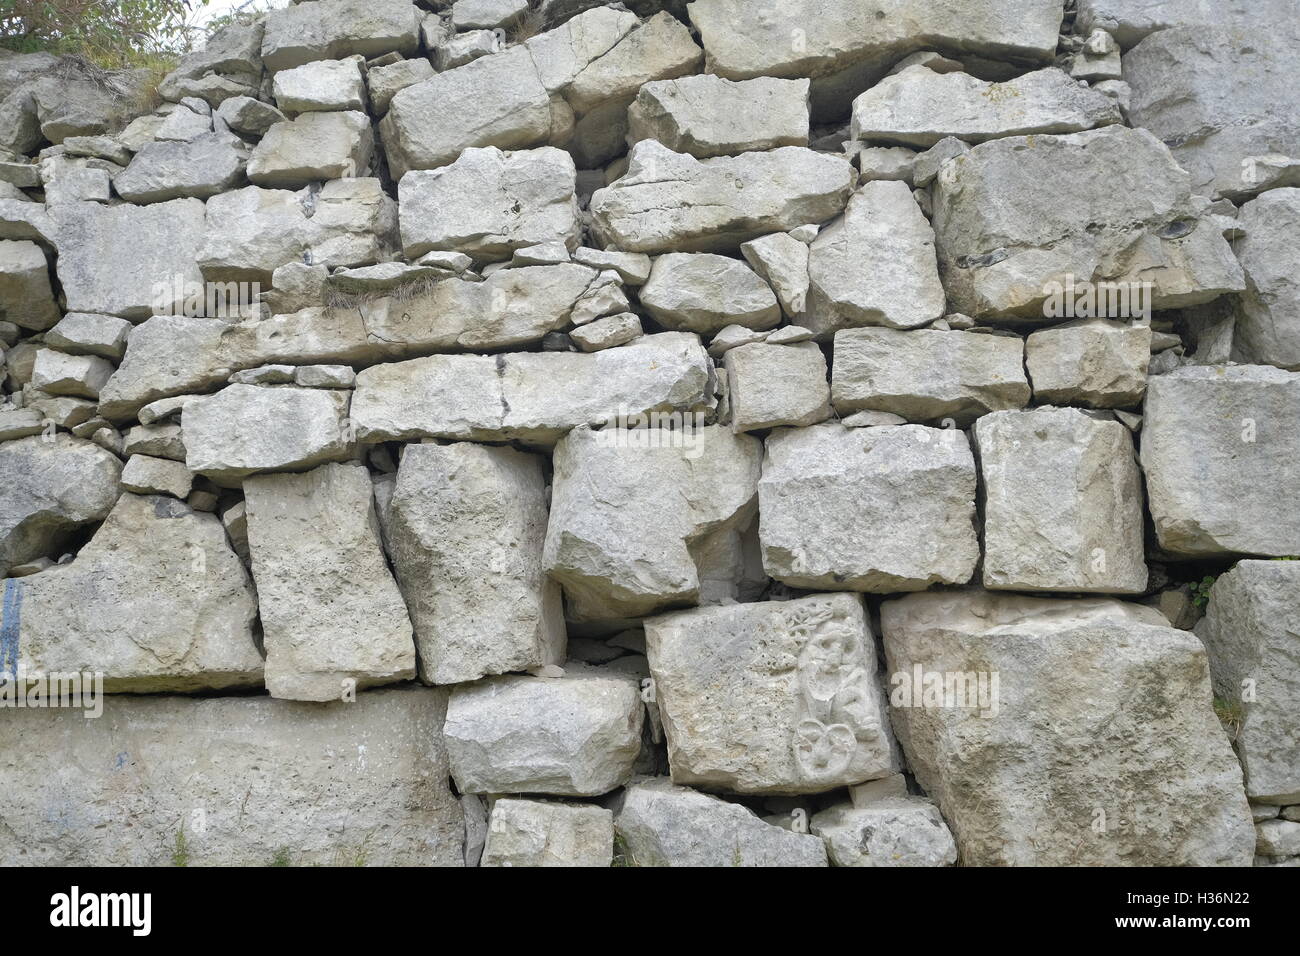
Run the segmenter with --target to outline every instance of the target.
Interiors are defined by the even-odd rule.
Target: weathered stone
[[[108,202],[112,192],[112,178],[109,171],[117,172],[120,167],[97,160],[93,166],[89,160],[71,158],[66,155],[51,155],[41,161],[42,176],[45,184],[44,199],[47,206],[83,201]]]
[[[973,429],[981,467],[985,524],[983,582],[988,589],[1104,593],[1143,593],[1149,576],[1144,559],[1142,482],[1133,448],[1133,435],[1120,422],[1096,417],[1080,410],[1047,406],[1030,410],[994,412],[979,419]]]
[[[349,393],[290,387],[263,387],[232,384],[214,395],[196,399],[185,406],[184,432],[189,470],[219,482],[235,483],[260,471],[302,471],[324,463],[350,459],[354,444],[348,417]]]
[[[51,395],[63,395],[95,399],[114,371],[114,366],[105,359],[87,355],[71,355],[47,348],[42,348],[36,354],[31,377],[31,385]]]
[[[547,531],[544,562],[548,573],[564,587],[572,620],[605,620],[639,617],[672,606],[699,602],[704,574],[698,556],[709,538],[745,528],[753,518],[762,445],[752,437],[735,435],[720,425],[673,432],[660,429],[615,428],[612,424],[601,432],[577,428],[556,445],[550,522]]]
[[[1140,403],[1145,392],[1152,347],[1152,333],[1150,325],[1121,323],[1099,318],[1077,320],[1032,333],[1025,342],[1025,360],[1036,400],[1047,403],[1076,404],[1094,408],[1128,407]]]
[[[853,169],[846,159],[796,147],[704,160],[674,152],[650,139],[633,145],[626,174],[604,189],[597,190],[591,201],[594,232],[606,245],[633,252],[698,251],[726,251],[763,235],[833,218],[843,210],[852,188]]]
[[[302,475],[261,475],[244,480],[248,536],[267,654],[266,686],[272,697],[318,701],[346,699],[357,689],[413,678],[416,664],[411,622],[381,550],[368,472],[360,464],[328,464]],[[187,436],[195,412],[187,410]]]
[[[132,454],[122,472],[121,479],[122,487],[127,491],[140,495],[167,495],[184,500],[190,493],[194,476],[182,462],[138,454]]]
[[[953,831],[964,865],[1248,865],[1254,849],[1254,836],[1238,764],[1211,706],[1211,688],[1204,649],[1192,634],[1169,627],[1158,611],[1109,599],[1059,600],[970,592],[908,596],[881,606],[886,658],[893,680],[892,721],[916,779],[937,802]],[[920,687],[905,695],[921,675],[958,675],[948,707],[941,687],[927,704]],[[982,673],[988,698],[981,702],[975,688]]]
[[[516,676],[493,677],[453,688],[444,730],[454,780],[461,793],[534,793],[570,796],[599,796],[627,782],[640,749],[643,708],[635,681],[570,667],[565,677],[559,679]]]
[[[208,133],[187,142],[158,142],[147,144],[135,156],[126,170],[116,176],[112,182],[120,197],[137,204],[153,203],[185,197],[204,199],[243,185],[248,154],[238,138],[226,133]]]
[[[139,418],[141,425],[146,426],[166,422],[170,419],[178,420],[185,405],[195,397],[190,395],[165,398],[148,404],[139,410]]]
[[[769,575],[794,587],[883,593],[924,589],[935,583],[962,584],[970,580],[980,553],[974,524],[976,477],[975,464],[965,432],[910,426],[849,429],[837,423],[801,429],[781,429],[769,435],[759,491],[763,565]]]
[[[59,321],[60,312],[51,287],[45,254],[35,242],[28,240],[0,240],[0,317],[22,328],[34,331],[41,331],[51,328]]]
[[[640,292],[641,304],[658,323],[670,329],[697,332],[704,335],[715,333],[727,325],[736,324],[759,330],[774,328],[780,321],[781,315],[779,304],[770,286],[743,262],[725,256],[707,253],[670,253],[656,258],[649,279]]]
[[[727,350],[724,360],[727,376],[733,428],[737,433],[780,426],[798,426],[811,425],[830,417],[830,394],[825,357],[817,343],[804,342],[791,345],[755,343]]]
[[[1076,81],[1093,82],[1120,81],[1124,75],[1120,50],[1108,33],[1103,30],[1094,30],[1088,37],[1082,49],[1073,56],[1069,65],[1069,76]]]
[[[1018,338],[926,329],[910,330],[860,328],[840,330],[835,336],[831,399],[840,415],[866,410],[890,412],[916,422],[950,419],[961,427],[991,411],[1024,407],[1030,399],[1030,388],[1025,376],[1023,342]]]
[[[413,688],[365,693],[352,703],[304,704],[259,697],[122,697],[110,702],[112,719],[86,720],[76,708],[9,712],[0,728],[0,765],[7,779],[31,779],[0,808],[2,826],[15,836],[0,849],[0,863],[89,866],[108,858],[129,865],[174,866],[181,855],[191,865],[461,865],[464,830],[461,810],[448,785],[447,758],[440,731],[446,706],[445,691]],[[61,827],[49,826],[51,813],[64,815]],[[286,812],[286,807],[314,807],[311,813]],[[69,767],[78,767],[72,787]]]
[[[73,312],[66,315],[51,329],[45,335],[45,344],[69,354],[97,356],[117,361],[124,355],[128,335],[133,327],[129,321],[112,316]]]
[[[1300,856],[1300,822],[1285,820],[1271,820],[1256,825],[1257,851],[1261,856],[1284,857]]]
[[[288,115],[314,111],[365,111],[367,104],[366,86],[358,58],[351,58],[335,60],[318,60],[278,72],[273,79],[273,93],[277,107]]]
[[[526,46],[518,46],[501,53],[482,57],[401,90],[394,96],[379,128],[392,174],[399,178],[410,169],[429,169],[452,162],[467,148],[493,146],[509,150],[539,146],[558,138],[571,127],[572,113],[553,109],[551,97]]]
[[[69,157],[85,157],[95,159],[101,159],[119,166],[126,166],[130,162],[134,149],[129,149],[114,136],[89,136],[87,137],[71,137],[63,143],[64,154]],[[1,180],[4,173],[0,173]]]
[[[1270,364],[1292,370],[1300,370],[1300,283],[1294,267],[1294,251],[1300,243],[1300,188],[1271,189],[1243,206],[1237,218],[1246,235],[1234,241],[1233,248],[1242,264],[1246,278],[1246,289],[1235,307],[1236,318],[1232,352],[1233,359],[1246,364]]]
[[[121,461],[89,442],[57,434],[50,441],[39,435],[6,442],[0,457],[0,577],[10,566],[53,554],[75,528],[104,519],[118,498]]]
[[[638,316],[633,313],[622,313],[598,319],[574,329],[570,334],[571,340],[584,352],[594,352],[626,344],[640,337],[643,333],[641,322]]]
[[[640,286],[647,282],[652,269],[652,261],[649,256],[641,253],[629,253],[612,250],[598,250],[580,246],[572,252],[571,258],[573,262],[604,271],[615,271],[625,286]]]
[[[368,71],[366,79],[369,91],[370,105],[373,115],[381,117],[386,113],[393,97],[397,92],[433,76],[435,71],[429,60],[424,58],[402,60],[392,64],[380,67],[373,67]]]
[[[1272,804],[1300,804],[1300,740],[1294,731],[1294,716],[1300,703],[1300,678],[1293,665],[1297,644],[1297,596],[1300,592],[1300,563],[1250,560],[1239,562],[1231,571],[1218,577],[1210,590],[1207,613],[1195,629],[1207,649],[1216,696],[1240,716],[1235,742],[1246,776],[1246,791],[1251,800]]]
[[[630,311],[631,307],[617,274],[611,270],[600,273],[574,306],[570,317],[574,325],[580,326],[602,317]]]
[[[564,96],[577,115],[589,114],[603,106],[613,106],[626,123],[626,108],[644,85],[652,81],[673,79],[697,73],[703,62],[703,52],[695,43],[687,26],[666,11],[661,11],[635,26],[606,53],[587,62],[563,89]]]
[[[369,59],[393,51],[408,57],[416,52],[419,38],[418,10],[407,0],[317,0],[312,3],[273,10],[267,15],[261,51],[262,60],[269,71],[274,72],[322,59],[336,59],[357,53]]]
[[[435,685],[473,681],[483,676],[528,670],[564,662],[565,633],[560,587],[547,579],[541,561],[547,522],[547,507],[541,459],[509,448],[460,443],[448,445],[411,445],[404,450],[389,508],[385,534],[388,550],[414,625],[422,679]]]
[[[170,309],[176,304],[170,296],[159,297],[160,286],[168,290],[203,281],[195,261],[205,230],[205,206],[199,199],[188,198],[156,203],[146,207],[127,204],[107,206],[96,203],[74,203],[51,207],[50,214],[56,224],[57,271],[69,312],[93,312],[140,320],[160,309]]]
[[[868,181],[850,200],[843,216],[822,230],[810,246],[808,310],[800,322],[826,338],[841,328],[878,324],[892,328],[912,328],[928,324],[945,314],[945,298],[935,257],[934,231],[904,182],[895,181]]]
[[[770,336],[771,332],[757,331],[744,326],[732,324],[725,327],[713,336],[708,348],[709,354],[716,359],[721,358],[731,349],[747,344],[763,342]]]
[[[62,69],[40,77],[31,84],[29,90],[40,125],[40,135],[51,143],[60,144],[68,137],[98,135],[123,125],[139,111],[136,105],[147,93],[149,74],[143,69],[117,71],[109,83],[94,67],[64,60],[59,64]]]
[[[659,710],[663,720],[674,783],[742,793],[796,794],[823,792],[897,771],[898,760],[876,675],[876,650],[860,595],[835,594],[781,602],[765,602],[690,610],[648,619],[645,626],[648,656]]]
[[[66,396],[53,396],[33,388],[26,391],[24,397],[25,407],[34,409],[44,416],[46,425],[52,423],[57,427],[70,430],[80,427],[96,417],[96,406],[94,402],[84,399]]]
[[[208,36],[202,48],[183,57],[177,68],[162,81],[158,88],[164,99],[176,101],[185,96],[200,95],[204,79],[223,79],[233,83],[256,86],[259,82],[263,66],[260,52],[264,36],[263,22],[246,23],[235,20]]]
[[[231,375],[229,380],[231,384],[258,385],[293,384],[295,367],[287,365],[265,365],[257,368],[239,371]]]
[[[124,455],[143,455],[183,462],[185,458],[185,449],[180,425],[171,422],[131,427],[124,436]]]
[[[42,183],[39,166],[24,162],[0,162],[0,181],[9,183],[20,189],[39,189]]]
[[[174,498],[122,495],[100,529],[69,565],[7,584],[5,625],[16,630],[16,657],[29,673],[102,673],[106,693],[183,692],[261,686],[263,664],[251,631],[257,612],[255,596],[244,568],[230,548],[220,522],[213,516],[196,513]]]
[[[15,408],[11,406],[0,406],[0,443],[39,434],[45,429],[45,420],[43,415],[37,408]]]
[[[243,135],[260,137],[273,125],[286,119],[283,113],[272,105],[247,96],[236,96],[222,102],[215,113],[232,131]]]
[[[1300,513],[1277,505],[1300,495],[1300,474],[1290,463],[1296,459],[1296,436],[1300,434],[1300,374],[1263,366],[1214,367],[1193,365],[1148,379],[1140,455],[1156,534],[1163,549],[1178,555],[1205,556],[1236,553],[1270,556],[1300,555]]]
[[[251,153],[247,169],[249,181],[260,187],[299,188],[315,181],[355,177],[366,174],[374,147],[374,140],[369,118],[363,111],[301,113],[295,118],[272,126]]]
[[[576,171],[571,156],[554,147],[508,152],[492,147],[466,149],[454,163],[435,170],[415,170],[403,176],[398,188],[404,251],[409,260],[433,250],[462,252],[480,260],[508,259],[516,249],[557,241],[572,250],[578,246],[581,232],[575,188]]]
[[[164,117],[153,138],[157,142],[184,143],[209,135],[214,129],[210,108],[202,100],[186,100],[174,108]]]
[[[934,188],[934,223],[941,274],[952,308],[973,317],[1042,322],[1051,316],[1049,305],[1069,283],[1105,283],[1126,287],[1148,282],[1146,306],[1159,310],[1194,305],[1245,288],[1241,270],[1223,236],[1206,220],[1193,200],[1188,177],[1164,145],[1146,130],[1112,126],[1067,136],[1012,137],[984,143],[940,168]],[[1061,202],[1062,193],[1072,193],[1069,203]]]
[[[548,445],[576,426],[602,424],[622,414],[703,410],[710,393],[711,364],[697,337],[679,332],[645,336],[626,346],[585,355],[568,353],[513,353],[498,356],[441,355],[367,368],[359,373],[352,413],[361,440],[371,442],[433,437],[478,441],[515,439]]]
[[[0,240],[33,240],[52,244],[56,234],[56,228],[54,220],[45,206],[38,203],[9,199],[0,199]]]
[[[912,797],[897,797],[876,802],[864,807],[838,805],[815,814],[810,821],[811,832],[824,840],[832,863],[837,866],[864,867],[933,867],[953,865],[957,859],[957,846],[938,809],[928,800]]]
[[[235,323],[183,316],[157,316],[139,325],[132,334],[125,359],[100,394],[100,413],[117,422],[136,416],[146,425],[144,405],[166,397],[206,391],[233,378],[232,369],[255,370],[247,376],[240,375],[236,380],[291,382],[295,372],[291,365],[281,365],[277,372],[261,368],[278,361],[298,363],[336,362],[363,363],[377,362],[399,348],[378,339],[387,324],[374,320],[372,311],[365,320],[358,309],[313,308],[258,321]],[[367,332],[367,320],[379,331],[374,337]],[[380,300],[374,308],[383,308],[386,300]]]
[[[1270,184],[1252,158],[1275,154],[1300,156],[1300,107],[1291,93],[1297,31],[1289,25],[1294,13],[1288,9],[1275,19],[1247,11],[1248,21],[1235,26],[1224,22],[1172,28],[1145,38],[1124,56],[1124,78],[1133,89],[1129,114],[1132,123],[1146,128],[1170,146],[1178,165],[1187,170],[1193,193],[1212,196],[1247,196]],[[1300,185],[1300,179],[1294,173],[1291,181],[1279,185]]]
[[[859,181],[892,180],[903,181],[911,185],[913,181],[917,152],[903,147],[876,147],[862,147],[857,151],[855,159],[860,171]]]
[[[897,773],[848,787],[852,807],[859,809],[882,800],[893,798],[903,798],[908,796],[908,787],[906,779],[901,773]]]
[[[355,372],[349,366],[339,365],[309,365],[295,369],[293,375],[293,383],[301,387],[343,389],[351,389],[355,384]]]
[[[508,25],[520,18],[529,10],[528,0],[457,0],[451,6],[451,24],[455,30],[491,29]]]
[[[905,10],[885,9],[870,0],[789,0],[762,17],[755,17],[745,0],[697,0],[687,8],[706,52],[705,71],[735,80],[764,75],[785,77],[812,76],[813,115],[832,118],[847,112],[850,100],[906,55],[923,50],[1044,64],[1055,54],[1062,13],[1058,0],[1017,0],[992,6],[975,0],[925,0],[909,4]]]
[[[317,194],[251,186],[215,197],[208,202],[209,224],[197,259],[207,280],[256,282],[270,287],[275,269],[292,262],[308,262],[330,268],[365,266],[382,260],[397,243],[397,205],[383,191],[377,178],[328,180]]]
[[[430,50],[436,72],[445,72],[466,64],[480,57],[500,52],[503,48],[502,41],[493,30],[476,30],[449,36],[443,36]],[[441,23],[436,16],[425,20]]]
[[[885,79],[853,100],[852,139],[870,142],[899,143],[924,149],[951,135],[972,144],[1004,136],[1072,133],[1123,121],[1119,108],[1110,98],[1079,83],[1057,68],[1034,71],[1000,83],[989,83],[962,72],[938,73],[924,66],[914,66]]]
[[[808,834],[798,834],[767,823],[746,807],[672,784],[666,777],[637,780],[626,789],[614,825],[631,865],[652,867],[725,867],[748,866],[777,867],[826,867],[826,849],[819,839]]]
[[[396,354],[453,348],[488,349],[521,345],[537,341],[547,332],[562,329],[577,318],[581,301],[598,278],[591,269],[570,264],[502,270],[483,281],[450,279],[436,283],[427,293],[363,302],[358,306],[369,338],[386,345]]]
[[[766,77],[736,82],[706,73],[669,80],[650,82],[642,86],[628,113],[630,145],[645,139],[655,139],[670,150],[703,158],[788,146],[808,146],[808,80],[785,80]]]
[[[609,867],[612,861],[614,836],[613,816],[610,810],[595,806],[503,798],[495,801],[489,820],[486,843],[480,865],[487,867]]]

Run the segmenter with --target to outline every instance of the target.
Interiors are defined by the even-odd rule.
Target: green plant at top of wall
[[[21,53],[44,52],[73,55],[100,69],[168,69],[179,56],[196,48],[206,39],[207,29],[197,21],[208,0],[6,0],[0,15],[0,47]]]

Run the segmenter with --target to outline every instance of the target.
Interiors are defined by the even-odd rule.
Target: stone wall
[[[144,74],[110,74],[43,54],[0,57],[0,864],[238,865],[1300,865],[1300,311],[1300,121],[1293,0],[1163,4],[1132,0],[729,0],[302,0],[219,33],[151,91]]]

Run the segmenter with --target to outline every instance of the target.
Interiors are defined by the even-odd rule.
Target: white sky
[[[201,24],[214,17],[246,5],[249,0],[209,0],[206,6],[202,6],[197,9],[197,21]],[[247,6],[251,9],[264,9],[270,7],[283,7],[288,5],[289,0],[255,0]]]

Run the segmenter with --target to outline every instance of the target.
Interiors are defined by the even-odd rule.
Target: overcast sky
[[[287,6],[289,0],[255,0],[250,4],[245,0],[209,0],[208,4],[198,9],[199,23],[205,22],[214,17],[246,5],[251,9],[264,9],[268,7],[282,7]]]

